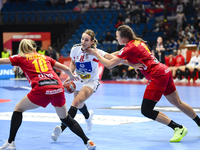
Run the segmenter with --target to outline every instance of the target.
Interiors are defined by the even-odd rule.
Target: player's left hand
[[[95,47],[93,48],[89,48],[86,50],[86,54],[87,53],[91,55],[96,55],[94,54],[98,53],[97,48]]]
[[[145,67],[142,63],[138,63],[134,64],[130,63],[129,65],[135,69],[136,70],[143,70],[144,66]]]

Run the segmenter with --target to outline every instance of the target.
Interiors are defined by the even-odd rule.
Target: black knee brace
[[[157,102],[152,100],[146,99],[144,97],[141,108],[141,112],[145,117],[155,120],[157,117],[159,112],[154,110],[153,110]]]

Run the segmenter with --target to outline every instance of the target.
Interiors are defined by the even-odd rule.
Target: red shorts
[[[144,94],[143,98],[156,101],[159,101],[163,94],[166,95],[168,95],[174,92],[176,89],[173,79],[172,74],[173,73],[170,72],[166,73],[166,74],[162,76],[158,76],[151,78],[153,79],[149,81]]]
[[[62,88],[58,88],[60,89],[48,89],[36,91],[31,90],[27,95],[27,96],[31,102],[35,104],[40,106],[45,107],[50,103],[54,106],[57,107],[62,107],[66,102],[66,101],[64,93],[64,89]]]

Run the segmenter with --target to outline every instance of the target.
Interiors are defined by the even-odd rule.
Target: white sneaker
[[[199,78],[194,82],[199,83],[200,83],[200,79]]]
[[[189,81],[185,78],[183,78],[180,82],[185,83]]]
[[[92,110],[89,110],[89,117],[90,118],[86,119],[85,118],[86,126],[89,132],[91,130],[93,122],[92,124],[92,120],[94,113]]]
[[[89,140],[88,140],[86,145],[87,149],[85,150],[95,150],[96,148],[96,147],[95,143]]]
[[[180,79],[176,78],[175,80],[174,78],[174,82],[180,82]]]
[[[139,80],[142,82],[146,82],[147,80],[145,77]]]
[[[14,141],[11,142],[13,143],[8,143],[8,141],[7,139],[2,147],[0,147],[0,150],[16,150],[16,146]]]
[[[190,82],[191,83],[195,82],[194,81],[191,77]]]
[[[60,135],[62,130],[60,126],[56,126],[54,129],[53,134],[52,133],[51,137],[53,141],[57,141],[57,140]]]

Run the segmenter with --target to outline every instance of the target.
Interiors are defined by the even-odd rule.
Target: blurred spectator
[[[109,0],[105,0],[104,3],[104,8],[108,8],[106,9],[110,8],[110,1]]]
[[[165,56],[167,56],[171,54],[173,54],[173,52],[170,46],[170,41],[171,40],[167,39],[164,47],[165,47]]]
[[[141,1],[138,6],[138,8],[139,14],[140,14],[145,11],[145,8],[143,4],[142,3]]]
[[[171,38],[170,41],[170,47],[173,51],[178,49],[177,45],[178,47],[178,45],[176,41],[175,42],[174,38]]]
[[[141,20],[140,15],[138,14],[134,17],[133,18],[133,23],[134,23],[138,25],[139,25],[139,24]]]
[[[130,10],[132,5],[132,1],[131,0],[127,0],[125,7],[125,9],[128,15],[130,12]]]
[[[188,45],[190,43],[188,42],[186,37],[184,37],[182,42],[179,44],[184,45]]]
[[[79,1],[79,3],[72,9],[75,11],[81,11],[83,7],[83,5],[81,1]]]
[[[146,8],[155,8],[155,1],[151,1],[150,5],[146,6]]]
[[[195,38],[197,39],[190,44],[195,44],[199,47],[200,41],[200,39],[199,38]],[[197,49],[200,50],[199,48]]]
[[[164,31],[164,22],[163,21],[159,21],[156,25],[157,28],[153,31],[155,32],[162,31]]]
[[[179,4],[177,6],[176,11],[180,13],[185,13],[185,4],[181,1],[183,0],[179,0]]]
[[[177,32],[179,32],[179,28],[183,26],[183,21],[186,20],[185,16],[186,15],[181,12],[178,12],[176,16],[177,24]]]
[[[198,65],[199,63],[200,65],[200,61],[199,52],[198,50],[196,51],[195,52],[195,56],[191,57],[190,62],[184,66],[182,66],[178,67],[178,72],[177,70],[178,78],[179,79],[181,79],[182,74],[184,73],[184,78],[180,81],[183,82],[188,82],[188,77],[189,77],[191,72],[193,73],[196,67],[197,69]],[[193,82],[193,78],[196,76],[196,72],[195,74],[192,74],[192,76],[190,80],[190,82]]]
[[[46,51],[41,45],[40,50],[38,50],[38,53],[45,55],[46,55]]]
[[[164,40],[169,40],[171,36],[171,31],[169,27],[167,26],[165,26],[164,31]]]
[[[171,4],[172,3],[173,6],[174,4],[176,6],[177,5],[179,0],[172,0]]]
[[[115,25],[115,28],[118,28],[119,26],[123,24],[124,23],[119,20],[118,19]]]
[[[173,78],[177,77],[176,76],[176,73],[179,66],[181,66],[185,65],[185,59],[183,55],[182,56],[182,52],[180,48],[177,52],[177,54],[175,58],[175,62],[173,67],[170,67],[171,73],[172,71]]]
[[[58,60],[57,53],[58,52],[54,49],[53,49],[51,45],[49,45],[47,50],[46,51],[46,55],[54,59],[54,60]]]
[[[86,2],[85,0],[85,3],[83,5],[82,11],[88,11],[86,10],[90,9],[90,5],[87,0]]]
[[[3,51],[1,53],[1,58],[8,58],[10,55],[9,50],[8,52],[7,47],[4,47]]]
[[[155,56],[158,60],[159,61],[164,64],[165,64],[165,48],[163,44],[163,40],[162,37],[158,37],[157,39],[157,43],[154,45],[152,49],[153,49]]]
[[[96,9],[98,5],[96,1],[97,0],[92,0],[91,8]]]
[[[104,1],[103,0],[99,0],[98,4],[98,8],[99,8],[103,9],[104,7]]]
[[[133,22],[131,18],[131,15],[128,15],[125,19],[125,24],[127,25],[131,25]]]
[[[119,12],[117,18],[118,21],[119,19],[122,23],[124,20],[124,18],[121,12]]]
[[[171,54],[167,57],[169,58],[166,58],[166,64],[169,68],[172,72],[172,68],[174,68],[175,64],[175,59],[172,53],[169,53]]]
[[[120,3],[119,5],[118,0],[112,0],[111,3],[111,9],[118,9],[116,10],[120,9]]]
[[[139,8],[135,1],[134,0],[130,8],[129,13],[131,16],[132,17],[137,16],[135,15],[139,12]]]
[[[103,43],[112,43],[114,39],[114,37],[110,34],[112,33],[108,32],[107,33],[104,39]]]
[[[186,36],[187,35],[190,37],[188,38],[192,37],[192,33],[190,32],[189,27],[186,27],[184,31],[184,35]]]
[[[190,28],[189,29],[189,32],[193,33],[194,31],[194,27],[189,23],[188,22],[186,27]]]
[[[160,3],[162,2],[158,1],[157,3],[158,4],[154,6],[157,8],[165,9],[164,5]]]
[[[147,21],[147,18],[145,12],[143,12],[140,18],[141,18],[140,23],[145,23],[146,25]]]
[[[189,41],[192,45],[196,40],[196,38],[194,32],[190,38],[189,37]]]

